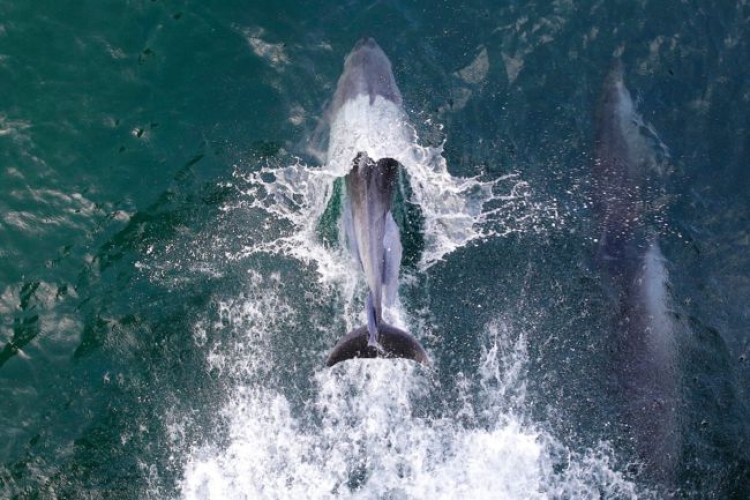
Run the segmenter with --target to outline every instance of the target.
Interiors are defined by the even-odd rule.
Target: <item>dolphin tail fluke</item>
[[[340,362],[355,358],[399,358],[410,359],[425,365],[430,365],[429,358],[420,343],[410,334],[392,326],[381,322],[378,326],[378,338],[381,349],[368,345],[368,330],[366,325],[353,330],[340,340],[331,351],[326,362],[326,366],[330,367]]]

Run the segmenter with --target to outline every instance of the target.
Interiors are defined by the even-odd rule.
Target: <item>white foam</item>
[[[234,174],[246,183],[245,193],[251,206],[268,212],[276,224],[289,227],[289,231],[278,238],[249,245],[239,258],[260,251],[267,251],[288,255],[308,263],[315,262],[323,280],[336,280],[351,270],[340,263],[347,258],[320,245],[315,234],[317,224],[333,193],[333,181],[347,174],[358,152],[365,152],[372,158],[392,157],[405,167],[412,194],[412,201],[418,204],[424,218],[423,232],[426,242],[419,266],[423,272],[450,253],[474,240],[549,226],[549,220],[556,218],[554,204],[535,202],[531,186],[513,172],[490,181],[452,176],[442,155],[442,147],[420,146],[416,132],[399,106],[379,96],[371,104],[367,95],[346,102],[339,110],[331,124],[327,161],[324,167],[308,166],[300,162],[282,168],[266,167],[257,172],[247,173],[238,171]]]
[[[480,371],[475,377],[466,377],[467,392],[479,386],[479,397],[466,397],[462,408],[431,414],[422,408],[429,396],[431,382],[428,371],[408,361],[359,360],[338,365],[335,369],[322,369],[314,374],[314,397],[301,409],[295,409],[283,393],[261,384],[237,384],[220,413],[228,428],[227,438],[192,448],[184,458],[185,472],[179,488],[182,499],[318,499],[341,498],[364,499],[407,499],[588,498],[604,492],[606,498],[637,498],[634,486],[613,469],[611,451],[605,444],[580,454],[565,448],[551,435],[512,408],[523,408],[526,354],[524,337],[513,333],[506,324],[488,326]],[[254,343],[250,337],[242,343]]]
[[[178,430],[190,423],[169,421],[169,435],[175,435],[174,454],[185,468],[179,486],[181,499],[322,499],[589,498],[603,494],[607,498],[635,498],[635,488],[617,472],[612,452],[605,444],[582,453],[567,448],[528,415],[526,396],[526,344],[524,336],[507,322],[496,321],[485,328],[481,361],[474,371],[455,375],[459,394],[444,394],[429,370],[405,360],[354,360],[311,373],[311,389],[297,395],[295,382],[278,383],[273,372],[282,360],[272,353],[271,338],[285,334],[283,324],[295,321],[296,308],[283,298],[283,284],[275,277],[252,273],[244,296],[218,302],[218,318],[213,326],[202,320],[194,326],[194,343],[207,346],[207,329],[230,331],[208,349],[210,369],[228,382],[219,411],[224,431],[206,435],[202,443],[185,443]],[[427,244],[420,267],[425,270],[449,253],[475,239],[525,230],[545,215],[531,200],[530,186],[513,174],[490,182],[450,175],[441,148],[421,147],[402,110],[386,100],[365,98],[347,103],[332,124],[328,163],[323,167],[310,167],[299,162],[282,168],[266,167],[254,173],[235,172],[245,196],[241,208],[262,213],[269,231],[265,239],[254,241],[229,258],[242,259],[261,253],[272,253],[314,264],[320,281],[309,283],[311,293],[343,296],[345,321],[355,323],[355,290],[363,284],[344,246],[329,248],[317,239],[317,225],[333,193],[334,180],[346,174],[356,153],[364,151],[374,158],[387,156],[397,159],[406,168],[414,200],[423,212]],[[397,305],[391,312],[398,322],[409,322],[405,311]]]

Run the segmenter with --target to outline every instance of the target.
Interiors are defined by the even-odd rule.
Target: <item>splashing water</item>
[[[360,96],[343,106],[331,127],[328,160],[324,167],[312,167],[299,162],[282,168],[266,167],[257,172],[243,173],[236,170],[235,175],[244,182],[249,205],[266,211],[276,223],[289,228],[289,233],[271,241],[256,242],[246,247],[243,257],[258,252],[269,252],[291,256],[306,262],[315,261],[322,277],[340,276],[348,270],[340,265],[341,255],[324,249],[315,234],[317,224],[334,194],[334,181],[346,175],[357,153],[363,151],[373,158],[392,157],[404,166],[412,196],[408,202],[418,204],[423,216],[423,232],[426,242],[419,265],[420,271],[425,271],[448,254],[474,240],[528,230],[533,225],[537,230],[550,213],[555,218],[555,204],[536,202],[530,184],[513,172],[489,181],[451,176],[441,148],[419,146],[417,134],[400,107],[378,96],[371,105],[367,96]]]
[[[377,499],[524,498],[637,498],[635,487],[614,470],[611,450],[605,445],[579,453],[567,449],[539,426],[527,421],[521,413],[525,405],[526,341],[505,322],[489,324],[484,333],[483,352],[476,380],[465,377],[463,405],[455,411],[431,399],[438,388],[428,370],[402,359],[384,363],[369,359],[342,364],[331,370],[322,369],[313,375],[314,397],[298,409],[281,390],[259,384],[237,384],[220,413],[228,429],[226,438],[194,447],[186,457],[186,468],[180,488],[183,499],[326,498]],[[259,304],[222,304],[219,308],[237,316],[236,329],[254,332],[267,315],[256,314],[274,301]],[[242,377],[270,371],[273,360],[251,365],[222,365],[231,372]],[[262,336],[246,335],[240,343],[247,350],[266,348]],[[425,408],[442,406],[438,411]]]
[[[230,330],[229,339],[210,349],[210,365],[230,381],[219,415],[226,433],[206,436],[202,443],[193,443],[183,460],[186,465],[180,487],[183,499],[328,498],[376,499],[531,498],[637,498],[635,487],[617,472],[612,452],[606,444],[581,453],[569,449],[526,416],[526,341],[509,323],[492,323],[485,328],[481,360],[475,374],[457,374],[461,404],[456,409],[430,370],[407,361],[355,360],[330,369],[314,368],[308,380],[281,381],[275,372],[286,363],[295,362],[294,355],[275,352],[271,338],[288,334],[284,329],[297,322],[295,306],[286,299],[278,276],[253,272],[244,297],[218,301],[218,329]],[[356,99],[342,108],[344,115],[332,123],[328,160],[323,167],[311,167],[300,162],[284,167],[267,166],[254,173],[235,172],[244,197],[242,208],[264,212],[269,235],[248,244],[231,259],[243,260],[263,253],[290,257],[304,264],[314,263],[319,281],[308,284],[313,293],[330,294],[330,283],[338,284],[348,298],[343,311],[350,311],[357,275],[343,245],[330,247],[317,236],[318,224],[336,194],[336,180],[346,174],[357,151],[365,151],[372,157],[393,157],[405,167],[412,201],[420,206],[426,243],[418,267],[423,273],[454,250],[474,240],[537,228],[541,218],[557,209],[534,201],[529,184],[513,173],[491,181],[451,176],[440,148],[421,147],[402,109],[377,97],[374,104]],[[204,342],[206,323],[195,327],[196,342]],[[302,396],[297,386],[311,385]]]

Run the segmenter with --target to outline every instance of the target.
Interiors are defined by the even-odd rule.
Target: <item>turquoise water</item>
[[[475,2],[289,3],[128,1],[124,2],[0,2],[0,498],[661,498],[664,494],[639,465],[611,363],[612,301],[591,259],[595,248],[588,196],[595,104],[612,57],[620,53],[637,108],[670,150],[659,230],[669,273],[670,313],[679,330],[681,453],[674,486],[682,498],[750,498],[750,345],[747,333],[750,265],[748,138],[750,95],[748,31],[749,5],[743,2]],[[374,36],[390,58],[409,115],[432,166],[445,166],[449,174],[427,188],[415,223],[402,228],[406,245],[397,319],[424,342],[435,362],[431,371],[405,363],[352,363],[329,371],[322,366],[330,346],[360,320],[364,291],[346,254],[319,224],[336,180],[320,172],[318,127],[349,50],[362,35]],[[493,186],[490,199],[461,192],[470,227],[452,234],[444,223],[453,205],[440,194],[470,176]]]

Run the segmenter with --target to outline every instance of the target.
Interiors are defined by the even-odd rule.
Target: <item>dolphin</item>
[[[339,79],[330,110],[333,115],[348,101],[355,99],[361,95],[369,96],[370,105],[374,104],[377,95],[401,108],[403,99],[394,77],[390,61],[374,39],[370,37],[364,37],[357,42],[352,50],[345,59],[343,72]]]
[[[682,444],[678,413],[681,387],[679,379],[675,325],[669,307],[668,274],[656,235],[646,222],[650,214],[648,208],[654,205],[653,194],[657,168],[654,150],[644,134],[645,128],[624,82],[623,64],[616,59],[605,79],[596,115],[595,151],[592,169],[594,190],[592,196],[600,236],[596,258],[615,292],[618,311],[615,333],[617,381],[624,397],[626,423],[632,430],[636,451],[644,468],[644,476],[667,488],[674,488]]]
[[[363,272],[369,289],[366,305],[367,325],[355,329],[340,340],[329,354],[326,364],[330,366],[350,358],[397,357],[410,359],[429,365],[428,355],[418,341],[409,334],[383,321],[383,307],[394,303],[397,293],[402,250],[399,230],[391,212],[393,193],[399,175],[400,163],[389,155],[375,160],[367,153],[386,152],[389,147],[401,148],[401,136],[395,141],[388,141],[389,135],[400,124],[383,120],[383,116],[402,116],[402,98],[394,78],[388,58],[372,38],[362,38],[345,59],[344,71],[339,80],[330,109],[332,135],[329,146],[329,159],[354,151],[363,146],[349,161],[350,168],[344,177],[345,199],[342,218],[345,235],[351,254]],[[378,147],[367,149],[367,134],[380,138]]]

